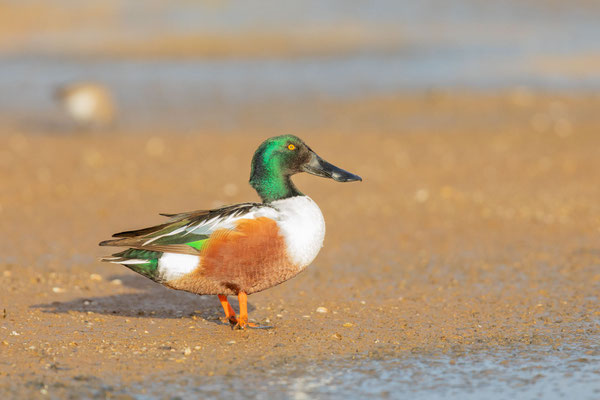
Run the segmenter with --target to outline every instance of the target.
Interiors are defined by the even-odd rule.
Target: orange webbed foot
[[[274,327],[272,326],[264,325],[257,323],[251,322],[247,322],[243,323],[239,320],[238,323],[232,326],[232,329],[240,330],[251,329],[273,329]]]
[[[232,327],[238,324],[238,320],[237,320],[235,312],[229,303],[226,295],[218,295],[218,297],[220,301],[225,313],[225,317],[220,320],[225,323],[229,323]]]
[[[268,326],[248,321],[247,302],[247,293],[240,291],[238,294],[239,305],[240,309],[240,316],[238,322],[232,328],[235,329],[243,330],[248,328],[253,329],[270,329],[274,327]]]

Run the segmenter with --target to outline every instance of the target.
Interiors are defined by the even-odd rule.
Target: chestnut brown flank
[[[167,286],[199,294],[227,294],[236,295],[240,290],[249,294],[269,288],[295,276],[299,271],[298,266],[292,264],[287,255],[285,242],[275,221],[266,217],[260,217],[255,219],[242,219],[237,222],[235,230],[221,229],[214,232],[201,253],[201,259],[199,267],[188,275],[173,281],[168,282]]]

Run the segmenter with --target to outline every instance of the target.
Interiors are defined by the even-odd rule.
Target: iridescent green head
[[[340,182],[363,180],[358,176],[343,170],[323,160],[299,138],[293,135],[284,135],[266,139],[256,151],[252,160],[250,183],[265,203],[294,196],[302,195],[293,184],[290,178],[297,173],[306,172],[319,176],[330,178]]]

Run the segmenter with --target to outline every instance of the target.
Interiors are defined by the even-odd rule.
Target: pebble
[[[353,323],[347,322],[343,324],[343,327],[353,327],[354,325]]]
[[[343,339],[342,338],[342,335],[338,333],[336,333],[332,335],[332,338],[339,340]]]
[[[232,344],[236,344],[236,341],[234,340],[230,340],[232,341],[227,342],[227,344],[232,345]]]
[[[184,355],[186,355],[187,356],[191,354],[192,352],[191,348],[187,347],[184,350]]]
[[[111,282],[111,284],[116,285],[122,285],[122,281],[119,279],[113,279]]]
[[[328,311],[328,309],[324,307],[318,307],[316,310],[316,312],[321,313],[327,313]]]
[[[65,291],[65,289],[58,287],[53,287],[52,290],[54,293],[64,293]]]
[[[103,279],[101,275],[94,273],[90,275],[90,279],[94,281],[101,281]]]

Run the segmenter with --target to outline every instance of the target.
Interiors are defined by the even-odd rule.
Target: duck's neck
[[[257,192],[264,203],[268,203],[286,198],[303,195],[295,186],[291,180],[290,175],[284,174],[274,168],[268,168],[268,166],[263,166],[261,167],[253,168],[250,180],[250,184]]]

